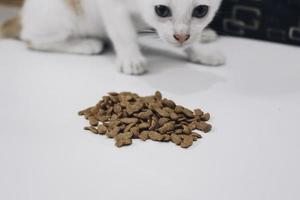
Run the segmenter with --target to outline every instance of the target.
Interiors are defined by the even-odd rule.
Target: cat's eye
[[[206,16],[208,14],[209,8],[207,5],[199,5],[201,6],[197,6],[193,11],[193,12],[192,16],[196,18],[202,18]]]
[[[155,10],[156,14],[160,17],[164,17],[163,18],[172,16],[172,13],[169,7],[162,5],[157,5],[156,7],[155,5]]]

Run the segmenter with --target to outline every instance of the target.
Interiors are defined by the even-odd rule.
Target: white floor
[[[228,62],[226,66],[213,68],[186,63],[180,54],[167,52],[163,46],[160,51],[146,48],[145,52],[149,59],[149,73],[144,76],[135,77],[118,74],[113,68],[113,56],[110,52],[101,56],[80,56],[34,52],[26,50],[25,45],[18,41],[0,40],[0,199],[11,200],[81,200],[154,199],[193,200],[197,199],[214,200],[283,200],[293,200],[300,199],[299,187],[300,183],[300,127],[300,48],[242,39],[222,38],[213,46],[218,46],[227,54]],[[104,137],[88,134],[82,130],[87,121],[77,116],[77,111],[96,103],[102,95],[110,91],[133,91],[145,96],[153,93],[159,89],[165,96],[191,108],[201,107],[212,114],[213,131],[205,136],[190,149],[184,150],[172,144],[134,141],[132,146],[120,149],[114,148],[114,142]],[[153,43],[152,46],[158,46],[159,42],[146,38],[143,43]]]

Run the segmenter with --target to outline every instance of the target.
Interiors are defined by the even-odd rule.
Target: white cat
[[[0,36],[16,36],[27,42],[29,48],[36,50],[83,54],[98,54],[102,52],[104,47],[104,43],[107,39],[111,40],[117,55],[117,62],[118,70],[123,73],[137,75],[145,72],[146,60],[140,51],[137,39],[137,33],[142,30],[149,27],[154,28],[157,32],[161,39],[176,47],[181,47],[186,53],[190,61],[197,63],[208,65],[223,65],[226,59],[219,52],[208,52],[201,46],[200,41],[205,33],[204,37],[214,37],[213,32],[207,32],[203,31],[212,20],[220,4],[221,0],[49,0],[26,0],[21,13],[19,17],[5,23],[0,30]]]

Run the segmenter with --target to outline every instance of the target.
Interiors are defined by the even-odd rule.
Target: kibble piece
[[[138,136],[141,140],[145,141],[149,138],[148,135],[149,131],[145,131],[141,132]]]
[[[117,119],[118,120],[112,120],[108,123],[110,128],[112,128],[116,126],[119,126],[123,123],[121,121]]]
[[[205,122],[198,122],[197,125],[197,129],[206,133],[210,131],[212,128],[213,127],[209,124]]]
[[[110,100],[114,103],[117,103],[118,102],[118,98],[115,96],[111,95],[109,96]]]
[[[96,116],[99,121],[101,122],[105,122],[109,120],[109,116]]]
[[[188,127],[192,130],[196,129],[197,127],[197,122],[193,121],[192,123],[188,124]]]
[[[159,126],[162,126],[171,120],[167,118],[160,118],[158,122],[159,124]]]
[[[122,108],[121,105],[117,104],[115,104],[113,108],[114,113],[118,113],[122,112]]]
[[[115,145],[120,148],[120,147],[127,146],[132,144],[132,139],[128,138],[125,138],[121,139],[116,139],[116,141]]]
[[[164,142],[168,142],[171,141],[171,136],[167,134],[164,134],[163,136],[163,140]]]
[[[173,121],[169,122],[165,124],[160,128],[157,130],[161,133],[166,133],[170,131],[173,131],[175,128],[175,123],[176,122]]]
[[[120,131],[120,128],[119,127],[115,127],[111,130],[110,130],[106,133],[107,137],[112,138],[116,137]]]
[[[109,92],[108,94],[112,96],[118,96],[120,94],[116,92]]]
[[[136,125],[135,123],[130,123],[132,124],[127,125],[124,130],[124,132],[129,132],[132,127]]]
[[[151,126],[149,125],[151,124],[144,122],[138,125],[139,130],[140,129],[147,129]]]
[[[171,100],[165,98],[165,99],[162,100],[162,103],[163,105],[173,109],[176,107],[176,104]]]
[[[199,134],[194,132],[192,132],[191,136],[193,137],[194,141],[198,141],[196,140],[202,138],[203,137]]]
[[[170,117],[171,119],[176,121],[176,119],[177,121],[179,117],[175,112],[171,112],[170,115]]]
[[[102,135],[106,134],[107,131],[107,127],[103,125],[99,125],[98,128],[98,133]]]
[[[143,103],[139,102],[136,103],[132,105],[130,104],[129,103],[126,107],[126,109],[129,115],[130,115],[139,111],[143,108]]]
[[[121,122],[127,124],[137,123],[138,121],[138,119],[136,118],[125,118],[121,119]]]
[[[155,130],[158,126],[158,121],[157,117],[152,117],[151,123],[149,129],[150,130]]]
[[[187,125],[183,125],[183,133],[189,135],[187,134],[191,134],[191,130]]]
[[[141,112],[137,114],[134,115],[135,117],[146,120],[147,119],[149,119],[153,114],[154,113],[150,110],[146,110],[148,111]]]
[[[163,107],[163,106],[161,102],[160,101],[156,101],[156,102],[149,103],[148,108],[154,111],[158,109],[164,108]]]
[[[193,143],[193,136],[189,135],[185,135],[184,134],[183,139],[180,145],[182,148],[186,148],[190,147]]]
[[[138,127],[132,127],[130,130],[131,133],[133,134],[135,138],[138,138],[139,134],[140,134],[139,129]]]
[[[172,113],[174,113],[174,110],[168,107],[164,107],[163,110],[163,111],[167,111],[165,112],[169,113],[169,115]]]
[[[177,145],[180,145],[181,143],[181,137],[175,134],[172,134],[171,137],[171,141]]]
[[[193,118],[194,116],[193,112],[191,110],[184,108],[186,109],[182,109],[184,110],[182,111],[184,115],[190,118]]]
[[[183,113],[184,109],[184,107],[180,106],[176,106],[175,108],[175,112],[178,114]]]
[[[200,109],[195,109],[194,112],[196,116],[202,116],[204,114],[202,110]]]
[[[161,100],[162,98],[162,94],[158,91],[156,91],[154,96],[156,96],[154,97],[158,100]]]
[[[88,118],[89,122],[91,126],[97,126],[98,124],[98,120],[94,117],[92,116]]]
[[[92,126],[88,126],[90,127],[86,127],[83,129],[88,130],[95,134],[98,134],[98,130],[94,127]]]
[[[210,117],[210,114],[208,113],[206,113],[200,118],[204,121],[209,121]]]
[[[166,111],[164,110],[159,108],[159,109],[154,110],[162,117],[168,117],[171,115]]]
[[[162,141],[164,138],[164,136],[160,134],[159,133],[154,131],[150,131],[148,134],[149,138],[154,141]]]
[[[175,134],[182,134],[183,133],[183,129],[176,129],[175,132]]]

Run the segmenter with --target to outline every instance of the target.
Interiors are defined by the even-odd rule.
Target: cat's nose
[[[188,34],[174,34],[174,38],[180,43],[182,44],[183,43],[189,39],[190,37],[190,35]]]

